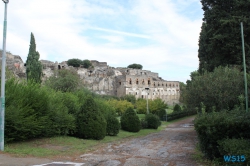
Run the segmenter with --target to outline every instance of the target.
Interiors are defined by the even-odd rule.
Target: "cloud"
[[[119,67],[124,67],[134,63],[139,63],[143,65],[144,69],[159,73],[161,77],[168,80],[177,79],[184,82],[189,77],[189,73],[197,69],[198,65],[197,51],[198,49],[198,40],[202,19],[202,17],[199,0],[160,0],[154,1],[148,0],[124,1],[106,0],[108,1],[90,0],[77,0],[73,1],[67,0],[42,0],[27,0],[24,2],[20,0],[15,0],[8,3],[8,20],[7,43],[7,50],[22,57],[23,61],[26,61],[29,48],[30,34],[32,31],[35,36],[38,51],[40,52],[41,58],[53,61],[64,61],[73,58],[86,59],[102,61],[106,61],[110,66]],[[195,17],[185,14],[190,12],[198,13]],[[0,12],[0,21],[3,17],[3,12]],[[5,5],[0,3],[0,8],[3,9]],[[0,33],[0,40],[2,37]]]

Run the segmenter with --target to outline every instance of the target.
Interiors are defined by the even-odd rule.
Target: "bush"
[[[235,138],[236,139],[242,138],[245,139],[250,139],[250,113],[244,111],[234,110],[232,111],[225,111],[210,113],[208,114],[206,113],[196,117],[194,126],[198,136],[198,138],[200,145],[201,150],[205,155],[207,158],[211,159],[218,158],[222,157],[222,156],[219,151],[218,146],[219,146],[218,141],[226,139],[226,138],[231,139]]]
[[[14,79],[10,79],[6,81],[6,95],[5,102],[6,100],[5,106],[6,110],[5,111],[5,142],[17,141],[21,141],[33,138],[45,137],[49,136],[52,132],[50,129],[50,123],[51,121],[49,117],[49,112],[50,114],[48,99],[49,101],[49,95],[45,88],[40,87],[40,85],[30,81],[28,82],[19,82]]]
[[[51,121],[50,127],[46,130],[52,130],[52,135],[69,135],[67,134],[73,135],[75,132],[76,127],[75,120],[75,115],[79,110],[78,106],[73,97],[67,93],[63,93],[59,91],[57,92],[56,92],[52,90],[48,90],[50,93],[48,102],[50,106],[50,112],[49,116]]]
[[[107,130],[107,135],[111,136],[115,136],[119,133],[120,125],[119,121],[115,116],[111,115],[109,115],[106,120],[107,120],[107,127],[106,132]]]
[[[140,121],[138,116],[136,114],[134,110],[132,109],[134,108],[128,108],[123,115],[122,114],[120,121],[121,119],[121,127],[123,130],[132,132],[136,132],[140,131],[141,127]]]
[[[239,104],[238,97],[239,96],[244,93],[244,89],[243,72],[242,72],[235,68],[223,67],[214,68],[214,72],[206,72],[202,75],[193,72],[192,81],[187,81],[187,84],[185,92],[185,101],[188,107],[189,108],[193,109],[197,107],[201,107],[200,103],[203,103],[206,109],[206,112],[212,112],[214,106],[218,112],[219,111],[224,109],[233,110],[234,106]]]
[[[67,61],[67,65],[70,66],[76,67],[80,67],[80,65],[84,65],[83,64],[82,60],[78,59],[70,59]]]
[[[141,119],[141,125],[142,129],[147,129],[148,127],[148,123],[145,119]]]
[[[244,155],[246,160],[244,161],[244,165],[249,164],[250,164],[250,159],[249,161],[250,153],[250,140],[240,139],[226,139],[224,140],[218,141],[219,147],[220,148],[218,148],[221,155],[221,156],[228,155]]]
[[[178,112],[174,112],[170,114],[167,114],[167,117],[167,121],[170,121],[181,118],[188,116],[189,116],[197,114],[197,111],[195,110],[191,111],[186,111]],[[164,121],[166,118],[165,116],[163,119]]]
[[[147,122],[147,128],[152,129],[157,129],[161,124],[159,117],[156,115],[151,114],[147,114],[145,117],[145,121]]]
[[[56,73],[47,80],[45,81],[45,85],[55,90],[65,92],[70,92],[75,91],[78,87],[79,89],[80,83],[80,78],[76,71],[72,70],[60,69],[62,70],[58,70],[58,73]]]
[[[156,114],[160,119],[160,120],[165,121],[166,120],[166,116],[167,114],[165,109],[161,109],[157,111]]]
[[[107,123],[104,117],[100,111],[99,111],[95,102],[92,96],[88,95],[85,100],[83,105],[81,106],[80,110],[77,114],[76,118],[77,136],[80,138],[86,138],[99,140],[104,138],[106,135],[106,129]]]
[[[182,110],[179,104],[175,104],[174,109],[173,108],[174,112],[181,112]]]

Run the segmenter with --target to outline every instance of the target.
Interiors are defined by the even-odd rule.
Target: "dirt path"
[[[85,154],[70,160],[72,162],[77,162],[81,165],[88,166],[151,166],[195,166],[197,165],[191,156],[194,152],[195,145],[197,141],[196,134],[193,127],[193,122],[194,117],[191,117],[184,120],[174,123],[170,125],[164,130],[158,133],[151,134],[147,136],[138,138],[130,139],[120,142],[110,143],[100,147],[91,153]],[[15,163],[12,162],[13,166],[19,166],[37,164],[41,164],[43,159],[34,159],[30,158],[29,161],[38,160],[31,163],[25,162],[25,159]],[[53,162],[44,158],[43,165],[39,166],[72,166],[75,164],[69,164],[49,164],[45,165],[45,163]],[[3,162],[7,159],[11,162],[13,160],[8,159],[8,157],[0,154],[0,165],[7,166],[12,166],[11,163],[7,164],[8,163]]]

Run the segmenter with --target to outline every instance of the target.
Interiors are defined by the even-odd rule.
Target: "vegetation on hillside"
[[[127,68],[140,69],[142,69],[144,67],[140,64],[133,63],[135,64],[131,64],[127,66]]]

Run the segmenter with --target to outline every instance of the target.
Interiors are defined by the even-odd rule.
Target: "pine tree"
[[[243,22],[244,26],[245,47],[247,67],[247,70],[250,71],[250,37],[249,39],[250,31],[250,23],[249,16],[250,0],[201,0],[202,6],[203,11],[204,9],[204,15],[201,33],[200,34],[198,55],[200,63],[199,64],[199,72],[203,73],[204,70],[213,71],[215,67],[222,66],[237,66],[242,69],[242,48],[241,37],[240,22]]]
[[[38,51],[36,51],[36,46],[35,39],[33,33],[31,33],[31,37],[30,44],[29,53],[26,62],[26,70],[27,80],[32,80],[38,83],[41,83],[42,69],[42,65],[40,61],[39,62],[40,55]]]

